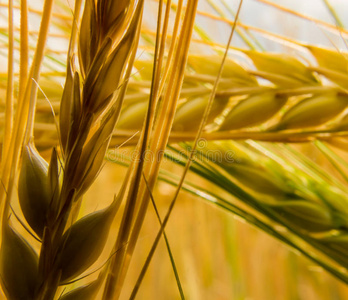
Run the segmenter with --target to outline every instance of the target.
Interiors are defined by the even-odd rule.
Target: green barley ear
[[[47,215],[47,211],[50,203],[51,198],[49,194],[48,173],[48,167],[47,163],[40,155],[33,144],[29,144],[23,148],[23,156],[18,185],[19,187],[18,192],[19,202],[24,216],[30,226],[40,238],[42,237]]]
[[[239,183],[253,191],[264,195],[269,194],[275,199],[279,200],[283,199],[285,200],[292,190],[284,181],[282,178],[275,176],[275,173],[271,172],[272,168],[271,160],[263,159],[261,164],[260,157],[256,155],[245,147],[231,141],[232,142],[216,142],[208,143],[206,147],[201,152],[209,159],[216,157],[218,157],[217,161],[218,165],[234,177]],[[219,162],[220,158],[215,154],[218,154],[224,159]],[[237,162],[234,157],[238,158]]]
[[[95,262],[103,250],[115,212],[114,209],[115,207],[113,203],[110,207],[90,214],[79,220],[68,229],[63,236],[58,247],[58,254],[53,268],[58,272],[61,271],[61,275],[60,280],[63,285],[83,272]]]
[[[38,270],[38,256],[29,244],[16,232],[8,225],[4,226],[3,231],[2,243],[0,255],[0,273],[1,285],[6,295],[8,300],[17,300],[24,299],[29,300],[34,299],[35,290],[37,286]]]

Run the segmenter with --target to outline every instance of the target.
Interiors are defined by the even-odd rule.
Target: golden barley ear
[[[335,137],[344,134],[348,118],[346,113],[342,115],[348,105],[347,92],[345,88],[345,84],[348,73],[346,66],[347,62],[347,53],[311,46],[302,46],[309,49],[313,56],[317,61],[318,67],[303,62],[295,56],[281,53],[264,53],[247,50],[239,50],[250,58],[252,65],[248,69],[232,60],[227,60],[217,91],[211,114],[203,136],[208,140],[231,139],[247,139],[284,142],[291,141],[307,141],[316,138],[337,141]],[[193,139],[197,125],[192,120],[194,116],[200,117],[211,89],[211,85],[218,71],[218,56],[190,55],[187,62],[192,69],[186,71],[181,97],[184,103],[180,104],[176,112],[171,142]],[[145,112],[143,99],[139,96],[138,101],[132,97],[131,104],[125,107],[122,113],[119,134],[130,135],[140,128],[141,123],[132,119],[142,120]],[[148,60],[136,64],[140,74],[145,81],[149,79]],[[264,79],[258,83],[257,77]],[[115,136],[113,143],[118,142]]]
[[[241,51],[251,59],[252,64],[249,68],[239,65],[237,61],[228,59],[222,75],[204,137],[210,140],[223,139],[248,139],[287,142],[292,141],[307,141],[313,138],[328,139],[338,144],[338,140],[333,138],[346,132],[348,116],[345,112],[346,105],[346,83],[348,78],[347,63],[347,53],[313,46],[305,46],[317,61],[317,66],[309,65],[293,55],[287,55],[280,53],[259,53],[255,51]],[[171,141],[175,142],[192,139],[198,122],[193,122],[193,113],[197,118],[201,116],[219,66],[219,55],[189,55],[188,62],[190,69],[186,71],[181,97],[184,103],[180,103],[175,116]],[[148,96],[146,89],[150,83],[152,62],[147,60],[139,61],[135,64],[143,81],[130,79],[130,86],[117,127],[117,135],[111,141],[112,145],[120,144],[142,127],[147,107],[146,100]],[[60,116],[61,120],[60,130],[62,137],[62,144],[66,145],[68,131],[73,142],[76,138],[79,125],[78,116],[82,107],[82,90],[78,91],[78,83],[83,84],[83,76],[78,74],[69,61],[67,79],[63,97]],[[99,74],[101,65],[107,64],[106,57],[112,48],[110,40],[99,47],[99,52],[105,55],[95,59],[90,69],[90,74]],[[111,101],[110,91],[106,91],[99,104],[101,108]],[[88,87],[97,83],[95,77],[91,76],[84,82]],[[291,117],[299,113],[298,119]],[[136,143],[136,139],[132,139],[130,143]],[[257,82],[258,77],[264,80]],[[111,65],[112,58],[107,61]],[[38,144],[42,141],[38,139]]]
[[[87,1],[83,13],[77,46],[72,41],[77,40],[72,37],[68,57],[66,81],[61,101],[60,118],[60,132],[63,167],[61,172],[56,151],[52,152],[50,165],[46,174],[46,179],[50,193],[50,204],[44,225],[39,262],[39,276],[41,280],[36,293],[37,299],[53,299],[59,286],[67,284],[89,268],[99,257],[104,248],[112,221],[120,204],[119,199],[114,199],[113,203],[105,209],[89,214],[75,221],[83,196],[98,175],[116,123],[118,119],[136,51],[143,2],[125,1],[116,6],[109,1]],[[98,281],[64,296],[69,298],[73,296],[82,298],[89,291],[95,293],[100,286],[102,278]],[[105,5],[111,9],[105,11]]]

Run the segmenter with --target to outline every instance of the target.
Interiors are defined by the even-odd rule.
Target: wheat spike
[[[346,62],[346,54],[327,49],[311,46],[307,47],[317,60],[319,66],[308,66],[293,56],[278,54],[266,54],[256,52],[244,51],[253,61],[257,71],[249,71],[234,61],[228,60],[217,94],[208,124],[203,135],[207,140],[226,139],[251,139],[267,141],[290,142],[301,142],[310,140],[314,137],[321,139],[336,141],[347,135],[346,126],[347,115],[343,113],[348,103],[345,75],[348,79],[347,70],[344,66]],[[210,90],[209,86],[216,75],[219,57],[190,55],[188,61],[191,71],[187,71],[181,96],[185,101],[180,106],[176,114],[170,140],[174,142],[193,139],[197,122],[193,121],[192,112],[198,120],[201,116]],[[139,130],[145,115],[147,94],[138,82],[131,79],[122,109],[121,118],[111,141],[111,145],[116,145]],[[44,147],[51,146],[55,139],[54,128],[53,124],[49,126],[45,120],[37,125],[37,145]],[[143,61],[136,64],[145,88],[152,62]],[[41,116],[49,114],[50,109],[44,104],[39,103],[38,110],[42,111]],[[269,84],[260,84],[256,81],[257,77],[269,80]],[[59,115],[66,116],[65,108]],[[331,83],[323,83],[323,79],[328,79]],[[67,132],[66,128],[62,128],[62,132]],[[133,139],[130,143],[135,143],[137,139]]]
[[[348,100],[345,88],[341,81],[341,77],[323,76],[331,80],[332,84],[323,85],[317,72],[310,66],[306,66],[295,57],[281,54],[265,54],[252,51],[244,51],[252,60],[257,70],[249,72],[234,62],[230,60],[225,69],[217,95],[224,98],[229,97],[231,101],[222,106],[220,98],[216,99],[216,106],[220,105],[220,113],[216,112],[207,128],[206,138],[213,137],[235,138],[236,130],[246,140],[249,134],[253,139],[256,132],[261,139],[268,139],[267,135],[273,133],[274,137],[286,130],[286,134],[292,134],[295,141],[297,132],[304,136],[307,131],[312,134],[326,132],[330,135],[340,134],[337,130],[345,119],[341,114],[347,106]],[[203,98],[210,91],[207,87],[216,74],[218,65],[216,57],[189,56],[189,64],[194,71],[187,75],[183,92],[187,100],[180,108],[177,113],[176,126],[173,133],[177,142],[181,127],[189,130],[192,121],[190,111],[198,114],[204,104],[204,100],[198,101],[199,97]],[[329,61],[322,57],[324,52],[333,55],[337,53],[333,50],[310,47],[312,53],[317,59],[319,66],[332,65]],[[256,81],[255,74],[259,77],[269,80],[272,84],[261,85]],[[338,54],[336,65],[341,65],[346,63],[344,54]],[[331,70],[342,76],[346,76],[348,70],[342,68]],[[220,118],[217,122],[213,123],[214,117]],[[187,109],[186,118],[182,117]],[[127,115],[127,106],[123,111]],[[296,128],[298,131],[289,131]],[[283,139],[280,135],[278,140]]]
[[[115,199],[113,204],[107,209],[87,216],[72,225],[63,233],[72,208],[76,205],[94,180],[100,169],[105,152],[108,147],[112,131],[118,118],[128,78],[135,55],[140,16],[142,9],[142,2],[125,1],[116,6],[111,1],[87,1],[83,13],[79,38],[78,53],[80,72],[75,66],[73,59],[74,44],[72,39],[67,68],[67,77],[60,107],[60,125],[61,143],[63,148],[64,174],[57,203],[51,212],[54,222],[50,221],[45,228],[40,256],[41,278],[50,278],[43,283],[38,292],[39,299],[47,299],[54,296],[56,288],[54,284],[61,285],[79,275],[93,263],[99,256],[104,246],[113,217],[119,205],[119,201]]]

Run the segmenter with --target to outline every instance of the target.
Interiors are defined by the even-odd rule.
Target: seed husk
[[[253,51],[244,51],[252,60],[258,70],[267,73],[280,75],[285,78],[289,79],[287,86],[283,86],[286,81],[281,80],[277,80],[277,77],[267,78],[269,80],[279,87],[285,87],[289,88],[290,86],[294,87],[298,87],[306,85],[318,85],[319,81],[307,67],[301,62],[296,58],[290,55],[285,54],[273,53],[264,53]]]
[[[102,272],[97,279],[88,284],[79,287],[65,294],[61,297],[61,300],[91,300],[95,299],[95,298],[98,293],[101,284],[102,284],[104,277]]]
[[[29,300],[34,299],[35,292],[38,282],[38,257],[33,249],[24,238],[15,231],[7,224],[3,230],[2,244],[0,254],[0,277],[2,287],[6,295],[9,300]]]
[[[42,237],[47,215],[47,213],[51,199],[49,191],[48,174],[48,167],[47,163],[40,155],[37,151],[34,145],[30,144],[23,148],[23,156],[21,168],[18,185],[19,187],[18,192],[19,202],[24,216],[29,225],[39,237]]]
[[[229,84],[219,83],[219,88],[229,88],[241,86],[258,86],[258,83],[255,77],[251,75],[242,67],[231,59],[227,59],[225,62],[224,67],[222,74],[222,78],[227,78],[232,80]],[[188,63],[197,73],[201,74],[205,74],[213,76],[217,76],[220,66],[220,57],[216,56],[190,55],[188,59]]]
[[[285,194],[284,189],[276,184],[272,178],[272,177],[268,175],[265,171],[251,166],[245,166],[238,164],[231,164],[229,168],[229,172],[241,183],[257,192],[265,194],[270,194],[276,197],[278,197]]]
[[[95,5],[93,0],[87,0],[85,4],[83,15],[81,22],[79,40],[79,48],[81,55],[79,55],[80,65],[82,69],[84,74],[87,74],[97,51],[96,48],[99,42],[99,38],[96,21],[96,10]],[[92,39],[93,43],[90,42]]]
[[[332,217],[329,210],[326,207],[314,202],[309,202],[305,200],[294,200],[290,201],[285,201],[275,203],[272,207],[283,217],[290,223],[304,230],[307,230],[311,232],[319,232],[328,230],[332,229]]]
[[[242,100],[235,106],[233,108],[226,117],[218,130],[230,130],[259,125],[268,120],[274,115],[283,107],[287,100],[288,99],[284,97],[276,96],[275,93],[267,93],[261,94],[253,95],[244,100]]]
[[[198,97],[200,98],[191,99],[178,108],[176,112],[174,121],[173,125],[173,129],[181,131],[185,130],[190,131],[196,131],[199,126],[199,122],[196,121],[203,117],[204,111],[209,101],[209,97]],[[228,97],[218,97],[214,99],[207,122],[208,124],[212,122],[223,110],[226,106],[228,102]]]
[[[144,120],[146,111],[148,107],[148,102],[144,101],[140,102],[138,102],[130,105],[123,109],[122,111],[119,119],[116,126],[119,129],[137,129],[137,130],[142,127]]]
[[[54,266],[54,268],[57,272],[61,270],[61,285],[69,281],[83,272],[96,261],[103,249],[107,238],[112,220],[113,212],[111,206],[105,209],[95,212],[88,215],[79,220],[68,229],[64,234],[58,248],[58,256]]]
[[[338,115],[340,113],[347,107],[348,103],[348,96],[341,94],[330,93],[328,94],[316,95],[305,99],[301,101],[287,111],[284,115],[279,123],[276,127],[277,130],[284,129],[289,129],[309,127],[321,125],[327,122]]]
[[[339,51],[337,49],[333,50],[320,47],[312,46],[307,46],[307,47],[316,59],[319,65],[319,66],[342,73],[348,73],[348,53]]]

